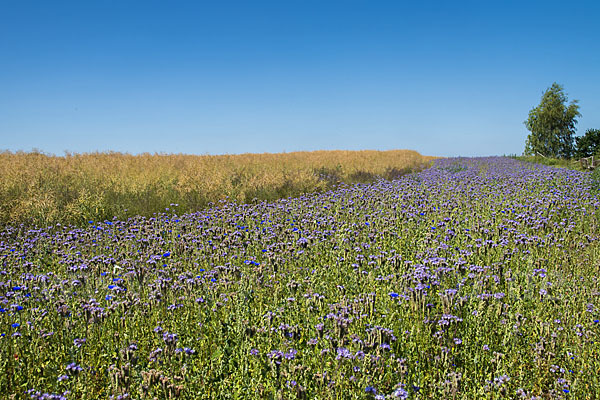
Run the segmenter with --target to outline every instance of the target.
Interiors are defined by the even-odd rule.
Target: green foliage
[[[511,158],[530,163],[538,164],[560,168],[564,168],[582,171],[581,164],[577,161],[561,159],[553,158],[548,158],[537,156],[511,156]]]
[[[578,122],[576,118],[580,115],[576,99],[567,105],[568,99],[564,91],[563,87],[555,82],[551,87],[546,90],[542,96],[540,104],[529,112],[529,117],[524,123],[530,132],[526,143],[525,154],[530,155],[534,155],[539,154],[545,157],[562,158],[570,159],[574,152],[574,140],[575,126]]]
[[[584,136],[575,138],[576,142],[576,149],[575,156],[578,158],[591,157],[589,156],[600,155],[600,130],[596,129],[589,129],[585,132]]]
[[[591,175],[592,183],[592,189],[596,191],[596,192],[600,192],[600,168],[596,168],[592,173]]]

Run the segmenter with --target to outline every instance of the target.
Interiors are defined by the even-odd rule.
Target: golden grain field
[[[57,223],[82,224],[89,220],[101,220],[139,215],[149,216],[170,207],[181,213],[195,211],[224,199],[239,202],[270,200],[330,189],[340,181],[347,183],[368,182],[380,177],[391,179],[407,173],[425,168],[434,159],[411,150],[365,151],[326,151],[229,155],[183,155],[102,153],[68,154],[64,156],[52,156],[36,152],[0,152],[0,224],[32,223],[41,226]]]

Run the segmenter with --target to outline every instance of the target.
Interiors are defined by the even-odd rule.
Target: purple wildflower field
[[[42,399],[190,399],[199,398],[314,399],[600,399],[600,303],[599,266],[600,200],[588,173],[523,163],[509,157],[438,159],[430,169],[391,181],[380,180],[372,184],[341,185],[333,191],[247,205],[222,202],[213,208],[178,216],[175,207],[152,218],[135,217],[125,221],[92,221],[84,228],[57,225],[44,228],[9,226],[0,233],[0,397]]]

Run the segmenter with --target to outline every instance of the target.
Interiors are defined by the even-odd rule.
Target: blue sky
[[[0,149],[29,151],[34,148],[50,153],[106,151],[211,154],[336,149],[413,149],[432,156],[521,154],[528,133],[523,124],[530,109],[539,103],[542,92],[555,81],[563,85],[570,99],[578,99],[582,108],[577,133],[600,126],[600,2],[594,1],[420,1],[207,1],[48,1],[0,0]]]

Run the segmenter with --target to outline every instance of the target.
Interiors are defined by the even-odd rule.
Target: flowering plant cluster
[[[521,163],[510,158],[438,159],[432,168],[391,181],[340,186],[329,192],[248,205],[222,202],[212,208],[185,215],[166,214],[100,222],[91,221],[86,228],[57,225],[43,228],[7,227],[0,234],[0,397],[73,399],[180,398],[334,398],[355,399],[524,398],[600,398],[600,303],[599,266],[600,200],[588,173]]]

